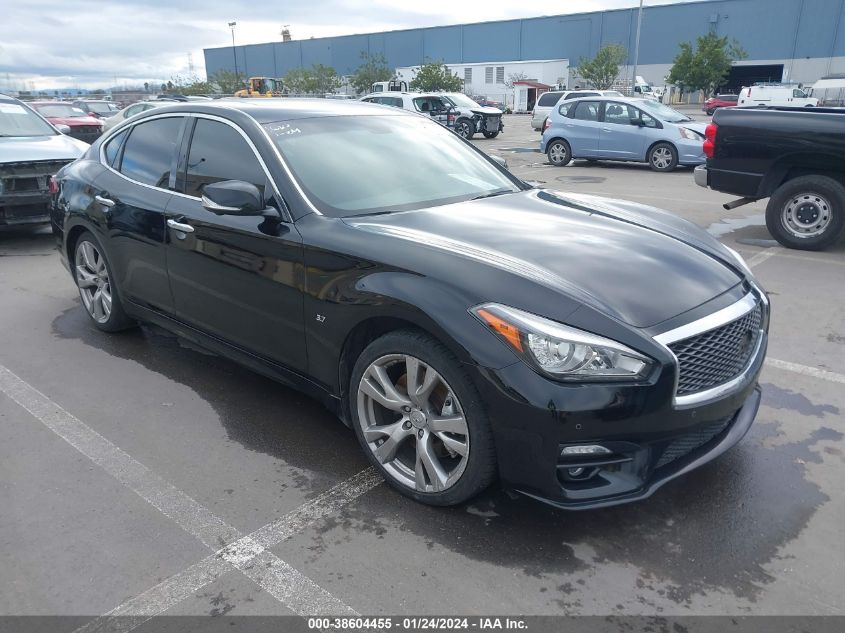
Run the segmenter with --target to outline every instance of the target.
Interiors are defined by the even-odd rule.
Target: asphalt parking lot
[[[156,329],[142,328],[117,335],[102,334],[88,323],[71,280],[60,264],[49,231],[0,233],[0,584],[0,615],[79,615],[67,629],[97,630],[116,616],[134,616],[130,628],[157,614],[506,614],[653,615],[842,614],[845,453],[845,295],[845,243],[822,253],[787,251],[770,239],[763,222],[763,202],[724,212],[720,205],[730,198],[695,186],[689,169],[658,175],[643,165],[573,163],[565,168],[552,168],[536,150],[539,134],[530,130],[529,117],[507,116],[505,133],[494,140],[476,139],[477,146],[505,158],[516,175],[549,187],[623,199],[664,208],[700,225],[743,254],[771,296],[773,315],[768,361],[761,380],[765,399],[752,431],[736,448],[707,466],[667,485],[646,502],[597,511],[565,513],[493,488],[467,505],[446,510],[419,505],[387,489],[369,469],[352,433],[314,401]]]

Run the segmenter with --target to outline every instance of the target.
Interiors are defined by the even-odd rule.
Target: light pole
[[[239,78],[239,74],[237,65],[237,61],[235,43],[235,38],[234,29],[237,24],[236,20],[227,23],[231,31],[232,41],[232,45],[234,65],[235,70],[236,82]]]
[[[642,18],[643,0],[640,0],[638,13],[635,46],[633,69],[631,92],[633,93],[636,82],[637,71],[640,40],[641,26]]]

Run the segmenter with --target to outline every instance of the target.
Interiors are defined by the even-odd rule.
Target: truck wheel
[[[842,233],[845,226],[845,187],[837,181],[825,176],[812,175],[799,177],[788,181],[779,187],[770,198],[766,211],[766,226],[775,239],[785,247],[804,250],[821,250],[833,244]]]
[[[648,163],[652,170],[660,172],[669,172],[674,170],[678,163],[678,156],[677,151],[671,143],[665,142],[656,143],[649,151],[648,156]]]
[[[566,166],[572,159],[571,150],[568,142],[562,139],[555,139],[548,145],[547,152],[548,160],[552,165],[560,167]]]

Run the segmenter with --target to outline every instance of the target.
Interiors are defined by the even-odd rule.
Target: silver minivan
[[[622,97],[623,94],[614,90],[573,90],[569,91],[551,91],[542,94],[538,100],[532,112],[532,117],[531,124],[533,129],[542,133],[544,123],[549,114],[552,109],[558,102],[568,100],[586,97]]]

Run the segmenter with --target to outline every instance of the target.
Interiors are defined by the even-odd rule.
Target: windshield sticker
[[[283,125],[273,125],[269,126],[270,131],[276,136],[290,135],[302,133],[298,127],[294,128],[289,124],[285,124]]]
[[[17,104],[0,103],[0,113],[9,114],[21,114],[25,115],[29,112],[22,106]]]

